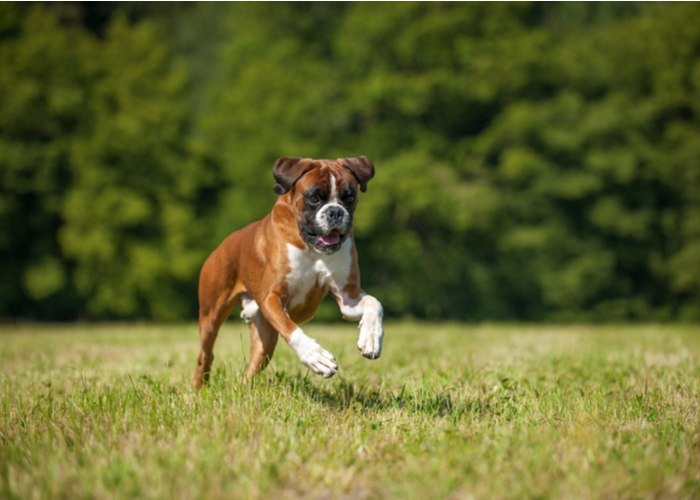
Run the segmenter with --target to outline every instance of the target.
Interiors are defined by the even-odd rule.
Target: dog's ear
[[[288,158],[284,157],[277,160],[273,169],[273,173],[276,183],[273,188],[274,192],[279,195],[286,194],[304,174],[313,168],[312,160],[301,158]]]
[[[373,163],[365,156],[361,156],[356,158],[350,158],[338,159],[344,167],[350,171],[357,180],[360,186],[361,192],[366,192],[367,186],[367,182],[373,178],[375,171]]]

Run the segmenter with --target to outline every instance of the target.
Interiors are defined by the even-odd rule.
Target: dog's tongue
[[[338,230],[334,230],[327,235],[323,235],[319,236],[319,239],[324,245],[331,246],[339,243],[340,237]]]

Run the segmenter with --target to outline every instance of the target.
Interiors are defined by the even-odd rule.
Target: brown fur
[[[303,303],[291,310],[287,308],[289,300],[286,277],[291,270],[287,250],[288,243],[302,249],[307,247],[300,234],[298,221],[305,206],[302,195],[315,185],[324,184],[329,188],[330,172],[336,178],[337,188],[349,184],[357,189],[360,179],[365,184],[373,174],[374,168],[368,174],[366,165],[356,173],[352,171],[353,164],[344,159],[334,160],[303,160],[305,170],[297,180],[298,172],[285,173],[284,183],[296,182],[284,194],[280,195],[270,214],[227,237],[205,262],[200,275],[199,290],[199,329],[201,349],[197,362],[196,372],[191,382],[192,387],[198,390],[208,380],[214,355],[213,349],[219,329],[236,305],[240,305],[242,296],[247,293],[257,302],[260,311],[250,325],[251,344],[250,361],[245,375],[250,378],[266,367],[274,352],[279,334],[288,342],[292,333],[300,324],[310,319],[329,290],[317,286],[309,291]],[[352,238],[351,257],[351,270],[343,290],[353,300],[362,294],[356,248]],[[372,164],[365,157],[350,160],[360,163]],[[357,204],[356,199],[350,210],[354,211]],[[277,164],[286,167],[283,163],[281,158]],[[354,238],[351,231],[347,237]]]

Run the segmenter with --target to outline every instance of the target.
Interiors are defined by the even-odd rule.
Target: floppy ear
[[[279,195],[285,194],[291,189],[301,176],[313,168],[311,159],[297,158],[288,158],[284,157],[277,160],[273,169],[273,173],[276,183],[273,188],[274,192]]]
[[[373,178],[375,170],[372,162],[365,156],[361,156],[356,158],[349,158],[339,159],[344,167],[350,171],[359,183],[362,192],[366,192],[368,181]]]

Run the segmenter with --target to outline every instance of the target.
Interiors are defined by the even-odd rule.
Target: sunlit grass
[[[357,332],[352,325],[308,325],[307,331],[336,355],[342,371],[329,381],[309,373],[282,342],[271,367],[248,388],[240,385],[248,344],[244,323],[231,322],[222,330],[217,344],[212,385],[199,396],[188,391],[197,352],[197,326],[103,325],[5,327],[0,334],[0,498],[388,498],[607,498],[697,498],[700,494],[700,328],[656,326],[578,327],[389,323],[382,359],[372,362],[361,357],[354,346]]]

